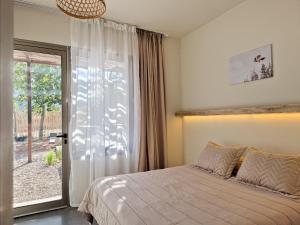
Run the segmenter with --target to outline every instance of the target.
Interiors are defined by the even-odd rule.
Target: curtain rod
[[[128,23],[125,23],[117,21],[110,19],[102,18],[105,20],[116,23],[129,25],[130,26],[134,26],[139,29],[144,30],[155,33],[161,34],[165,37],[169,37],[169,35],[165,33],[157,31],[147,29],[139,27],[140,26]]]

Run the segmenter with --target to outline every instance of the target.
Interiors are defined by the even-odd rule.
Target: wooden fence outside
[[[62,127],[62,117],[61,112],[46,112],[43,129],[43,137],[46,138],[50,136],[50,133],[61,133]],[[14,113],[14,125],[15,137],[26,137],[29,135],[27,134],[28,128],[28,114],[24,112],[16,112],[18,113]],[[35,140],[39,137],[39,132],[41,119],[41,115],[40,114],[32,113],[32,135]]]

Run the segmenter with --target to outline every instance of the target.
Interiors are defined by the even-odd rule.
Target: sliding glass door
[[[66,206],[68,202],[68,175],[67,171],[68,167],[67,129],[68,125],[67,108],[67,59],[68,47],[33,42],[16,40],[14,54],[14,76],[13,85],[14,89],[13,100],[14,107],[13,114],[14,140],[14,165],[13,178],[14,182],[13,186],[15,215],[23,215],[55,208]]]

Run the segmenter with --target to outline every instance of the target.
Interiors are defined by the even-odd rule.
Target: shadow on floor
[[[77,210],[77,208],[67,208],[65,209],[64,209],[33,215],[20,218],[16,219],[14,225],[89,225],[89,224],[85,219]],[[93,223],[93,225],[98,225],[95,223]]]

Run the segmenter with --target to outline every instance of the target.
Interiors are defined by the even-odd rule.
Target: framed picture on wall
[[[272,47],[271,44],[246,52],[242,53],[238,55],[231,57],[230,62],[230,80],[231,84],[236,84],[250,82],[265,79],[271,78],[274,76],[273,73]]]

